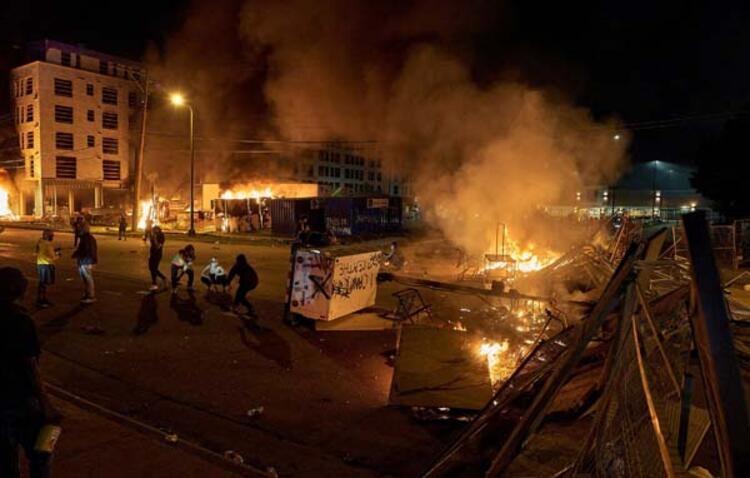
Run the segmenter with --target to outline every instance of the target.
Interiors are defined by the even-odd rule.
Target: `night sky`
[[[687,162],[693,159],[700,144],[720,130],[724,116],[707,119],[703,115],[743,111],[748,100],[750,36],[748,25],[750,6],[744,2],[701,2],[632,0],[628,2],[546,2],[526,0],[522,1],[483,2],[485,22],[469,39],[468,48],[472,50],[475,79],[480,84],[502,79],[515,79],[535,85],[554,88],[600,117],[615,116],[635,128],[630,154],[635,161],[661,160]],[[7,91],[7,71],[24,42],[44,38],[84,44],[90,48],[136,59],[141,58],[149,45],[160,48],[171,35],[180,29],[189,11],[190,2],[184,0],[111,2],[5,0],[0,7],[0,64],[3,91]],[[671,123],[669,127],[646,128],[645,122],[668,120],[687,116],[699,118]],[[241,1],[216,1],[217,8],[230,8]],[[0,109],[7,112],[8,98],[3,94]]]

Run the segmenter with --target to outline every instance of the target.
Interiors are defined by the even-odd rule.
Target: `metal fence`
[[[640,314],[622,319],[618,336],[616,359],[611,369],[608,382],[598,408],[596,418],[582,453],[571,472],[575,476],[620,477],[649,477],[672,476],[676,470],[682,468],[682,461],[676,452],[678,432],[680,424],[680,386],[685,372],[686,354],[689,349],[690,339],[686,308],[684,304],[656,320],[642,309]],[[660,336],[669,338],[660,341]]]

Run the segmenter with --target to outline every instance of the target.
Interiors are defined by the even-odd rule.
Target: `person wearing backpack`
[[[257,286],[259,281],[257,273],[254,269],[248,262],[244,254],[241,254],[236,257],[236,261],[230,270],[226,283],[230,286],[235,276],[239,278],[239,285],[234,297],[233,306],[235,313],[241,315],[239,306],[242,305],[247,308],[247,315],[257,319],[257,315],[252,304],[248,300],[246,296],[248,292],[254,290]]]

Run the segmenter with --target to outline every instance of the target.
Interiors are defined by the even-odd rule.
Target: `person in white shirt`
[[[218,262],[216,258],[212,257],[209,263],[205,266],[201,272],[201,282],[207,286],[209,291],[213,291],[215,287],[222,286],[222,290],[226,293],[227,279],[226,274],[224,269]]]

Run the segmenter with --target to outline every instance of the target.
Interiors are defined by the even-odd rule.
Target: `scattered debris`
[[[238,453],[233,450],[228,450],[224,452],[224,458],[229,461],[236,464],[240,465],[244,464],[244,458]]]
[[[260,416],[264,411],[264,406],[260,406],[255,408],[249,409],[245,414],[249,417],[253,417]]]

